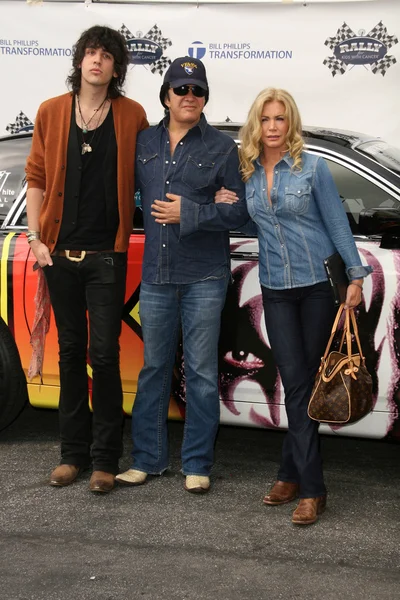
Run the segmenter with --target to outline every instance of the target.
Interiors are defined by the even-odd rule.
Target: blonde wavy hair
[[[259,157],[263,150],[262,137],[262,128],[261,117],[265,103],[276,101],[281,102],[285,108],[285,116],[288,122],[289,128],[286,137],[286,143],[288,151],[294,162],[292,168],[300,170],[302,165],[301,154],[304,146],[304,142],[302,136],[302,127],[300,114],[297,106],[291,94],[285,90],[274,88],[266,88],[260,92],[250,108],[246,122],[240,130],[239,135],[241,144],[239,149],[240,163],[240,168],[243,179],[246,183],[255,170],[253,162]]]

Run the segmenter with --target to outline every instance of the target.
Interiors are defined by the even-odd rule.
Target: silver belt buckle
[[[65,250],[65,257],[69,260],[73,262],[82,262],[86,255],[86,251],[81,251],[81,256],[79,257],[74,257],[70,256],[70,250]]]

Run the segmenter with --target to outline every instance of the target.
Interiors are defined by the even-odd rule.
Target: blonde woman
[[[299,525],[313,524],[325,509],[327,492],[324,482],[319,444],[318,423],[309,419],[307,409],[315,375],[328,339],[336,312],[330,287],[323,264],[324,259],[336,252],[340,253],[345,263],[349,282],[346,301],[346,308],[357,306],[361,300],[363,279],[372,269],[362,265],[340,198],[329,170],[324,160],[303,151],[301,119],[295,101],[287,91],[270,88],[259,93],[250,109],[247,120],[241,131],[241,172],[246,185],[247,209],[256,227],[259,240],[259,271],[266,325],[270,344],[283,383],[288,424],[288,432],[284,440],[282,459],[276,482],[264,499],[264,504],[272,506],[285,504],[299,497],[300,501],[292,517],[292,523]],[[235,196],[226,189],[216,193],[216,202],[235,202]]]

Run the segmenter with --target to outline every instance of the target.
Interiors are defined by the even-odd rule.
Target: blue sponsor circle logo
[[[163,54],[163,48],[159,44],[152,40],[147,38],[133,38],[127,41],[127,45],[130,57],[130,63],[137,65],[141,65],[150,64],[160,59]]]
[[[204,44],[200,41],[194,41],[188,49],[188,55],[193,58],[199,59],[200,60],[205,56],[206,52],[206,48]]]
[[[334,55],[346,64],[359,65],[372,64],[379,60],[383,59],[387,53],[387,46],[378,40],[370,37],[354,37],[339,43],[334,50]]]

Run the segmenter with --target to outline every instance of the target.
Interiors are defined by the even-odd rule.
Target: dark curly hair
[[[73,48],[72,69],[67,79],[67,85],[71,88],[73,93],[78,94],[81,87],[81,72],[80,65],[85,55],[87,48],[101,48],[113,55],[114,61],[114,69],[118,77],[113,77],[109,83],[108,94],[110,98],[115,98],[123,94],[122,87],[126,77],[127,69],[129,62],[129,54],[125,39],[118,31],[108,27],[96,25],[84,31]]]

